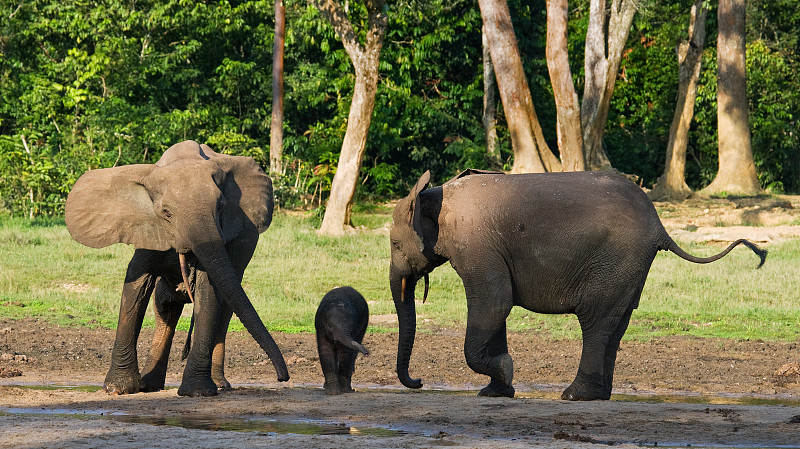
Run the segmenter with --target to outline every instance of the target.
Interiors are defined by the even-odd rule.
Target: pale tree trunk
[[[593,170],[611,170],[611,164],[603,145],[603,137],[608,115],[611,96],[614,90],[621,57],[636,10],[635,0],[612,0],[606,36],[606,0],[590,0],[590,14],[585,47],[585,84],[581,110],[581,121],[586,168]]]
[[[584,165],[583,140],[581,128],[580,105],[573,81],[569,64],[567,40],[568,8],[568,0],[547,0],[547,26],[546,59],[554,94],[557,112],[557,126],[558,146],[562,163],[563,171],[584,171]]]
[[[549,148],[545,140],[535,111],[526,77],[523,69],[511,18],[506,0],[478,0],[483,20],[483,27],[489,46],[491,58],[494,66],[499,91],[511,137],[514,156],[513,173],[561,171],[561,164]]]
[[[691,10],[688,39],[680,43],[676,48],[679,70],[679,82],[676,105],[670,129],[666,151],[666,163],[664,172],[657,181],[653,189],[648,194],[652,200],[669,201],[681,201],[689,197],[693,193],[685,181],[686,150],[688,143],[688,133],[693,116],[698,82],[706,36],[705,26],[707,11],[704,5],[704,0],[695,0]]]
[[[388,20],[386,15],[382,12],[384,0],[367,0],[368,26],[365,43],[361,44],[341,4],[335,0],[312,0],[314,4],[333,26],[355,68],[355,83],[345,136],[322,223],[318,233],[326,235],[341,235],[350,223],[350,212],[356,188],[363,156],[366,146],[367,135],[374,107],[379,71],[379,57]]]
[[[761,192],[752,154],[748,116],[748,107],[746,91],[745,4],[745,0],[720,0],[718,8],[718,25],[719,29],[717,45],[718,71],[717,89],[718,113],[719,169],[714,181],[701,192],[705,194],[730,194],[749,195]]]
[[[273,90],[272,107],[271,132],[270,137],[270,165],[269,169],[270,173],[279,176],[283,174],[282,157],[282,127],[284,108],[284,77],[283,72],[285,32],[285,11],[283,0],[275,0],[275,26],[274,35],[272,85]]]
[[[482,123],[486,137],[486,148],[489,158],[494,162],[499,162],[499,152],[497,149],[497,132],[496,128],[497,120],[496,115],[497,107],[495,74],[485,31],[482,33],[483,67],[484,88],[483,103],[483,112]]]

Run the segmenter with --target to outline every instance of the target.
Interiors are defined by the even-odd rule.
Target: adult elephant
[[[539,313],[576,313],[583,334],[583,347],[577,375],[561,399],[574,400],[609,399],[617,351],[633,310],[637,307],[649,268],[658,250],[668,250],[689,261],[702,264],[719,259],[741,242],[753,250],[764,261],[767,253],[747,240],[738,240],[716,256],[701,258],[686,253],[669,237],[648,197],[633,183],[618,174],[592,172],[509,175],[468,170],[439,187],[427,188],[431,175],[427,171],[394,210],[391,242],[390,287],[400,322],[396,372],[403,386],[420,389],[422,381],[410,377],[408,372],[416,328],[414,294],[417,281],[424,277],[427,297],[429,272],[449,260],[464,283],[468,312],[464,351],[467,363],[473,371],[490,376],[491,381],[478,395],[513,397],[513,361],[507,350],[506,318],[514,305]]]
[[[131,243],[136,249],[127,269],[122,295],[118,325],[110,369],[105,379],[104,388],[109,394],[123,394],[163,389],[169,352],[178,319],[186,302],[194,300],[194,336],[178,394],[192,396],[216,395],[218,387],[230,387],[223,373],[225,334],[233,311],[273,362],[279,381],[287,381],[289,376],[282,354],[252,305],[241,284],[244,271],[254,253],[260,233],[267,229],[272,219],[273,201],[271,180],[252,158],[219,154],[193,141],[185,141],[170,147],[156,164],[141,164],[87,171],[76,183],[67,198],[65,216],[68,230],[76,241],[97,249],[116,243]],[[148,360],[141,376],[138,367],[137,342],[148,301],[155,289],[156,329]]]

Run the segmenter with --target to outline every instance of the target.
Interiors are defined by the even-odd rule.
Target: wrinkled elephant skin
[[[513,396],[513,362],[507,347],[506,318],[514,305],[539,313],[557,314],[572,313],[578,317],[584,342],[576,380],[561,394],[564,400],[610,399],[617,349],[639,300],[651,264],[658,250],[668,250],[689,261],[702,264],[719,259],[740,243],[750,247],[764,261],[767,253],[747,240],[738,240],[717,255],[700,259],[683,251],[667,234],[651,202],[638,186],[617,173],[591,172],[511,175],[469,169],[439,187],[428,188],[430,173],[426,172],[395,208],[391,233],[390,285],[399,320],[397,375],[402,384],[410,388],[420,388],[423,382],[408,375],[416,328],[415,291],[417,281],[448,260],[464,283],[468,311],[464,353],[470,369],[490,377],[490,383],[478,394],[486,396]]]

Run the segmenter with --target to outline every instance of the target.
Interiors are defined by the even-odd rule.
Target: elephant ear
[[[217,155],[211,159],[226,173],[225,183],[221,188],[226,202],[226,206],[220,218],[223,237],[227,242],[238,234],[244,225],[256,229],[260,233],[265,231],[271,223],[274,204],[272,183],[269,177],[253,158],[241,156],[233,156],[213,153]]]
[[[426,190],[430,182],[430,171],[426,171],[419,179],[411,191],[408,197],[410,199],[409,210],[409,226],[414,230],[413,239],[419,251],[422,252],[425,247],[424,243],[423,222],[427,221],[424,217],[423,208],[421,207],[420,194]]]
[[[68,230],[75,240],[89,247],[100,248],[116,243],[132,244],[137,248],[157,250],[168,250],[171,246],[171,238],[154,212],[152,199],[141,181],[155,169],[154,164],[137,164],[89,171],[80,177],[68,195],[65,210],[65,219]]]

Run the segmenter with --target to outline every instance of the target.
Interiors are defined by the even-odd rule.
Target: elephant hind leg
[[[163,279],[159,279],[156,284],[154,301],[155,305],[155,331],[140,383],[141,391],[148,392],[164,390],[169,355],[177,323],[183,310],[183,302],[174,300],[174,294]]]
[[[612,387],[613,373],[616,356],[620,341],[627,327],[633,308],[626,305],[624,309],[616,308],[612,310],[612,314],[590,321],[579,317],[583,336],[583,347],[578,372],[574,381],[562,394],[561,398],[565,400],[606,400],[610,399]]]

